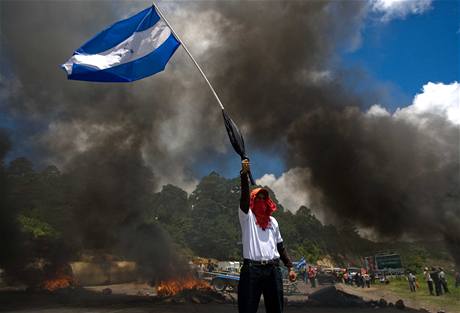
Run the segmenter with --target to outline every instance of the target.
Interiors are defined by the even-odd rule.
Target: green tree
[[[188,195],[184,190],[172,185],[165,185],[160,192],[154,194],[151,198],[151,202],[150,207],[146,214],[146,221],[149,223],[160,223],[170,235],[183,249],[187,249],[186,239],[192,227],[191,216],[191,207],[188,200]]]

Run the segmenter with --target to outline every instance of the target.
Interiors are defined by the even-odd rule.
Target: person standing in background
[[[410,272],[409,272],[407,277],[409,285],[409,287],[411,292],[416,292],[416,276]]]
[[[424,270],[423,274],[429,290],[430,295],[434,295],[433,288],[433,279],[431,277],[428,267],[425,267]]]
[[[441,285],[439,277],[439,272],[435,267],[431,267],[431,269],[430,276],[433,281],[436,296],[440,296],[442,294]]]
[[[442,267],[440,267],[439,270],[439,278],[442,291],[442,293],[449,293],[448,287],[447,284],[447,280],[446,275]]]

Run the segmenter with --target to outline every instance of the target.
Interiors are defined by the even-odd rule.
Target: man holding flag
[[[67,73],[68,79],[101,82],[132,82],[162,71],[173,54],[181,44],[205,80],[222,110],[224,122],[231,144],[243,161],[243,169],[241,173],[242,190],[240,212],[240,220],[243,236],[243,252],[245,259],[239,284],[238,299],[240,313],[256,313],[262,292],[263,293],[267,313],[281,313],[283,309],[283,286],[279,263],[280,258],[289,269],[289,278],[293,281],[297,278],[292,268],[292,264],[284,249],[281,235],[276,221],[271,215],[276,209],[276,205],[270,199],[266,190],[260,188],[253,191],[249,197],[249,180],[254,184],[250,170],[243,137],[237,126],[226,112],[217,94],[204,73],[185,45],[159,10],[154,5],[129,18],[115,23],[95,36],[75,51],[73,55],[62,67]]]
[[[296,274],[293,270],[293,265],[285,249],[278,224],[272,213],[276,211],[276,205],[270,198],[267,190],[262,188],[256,188],[249,193],[248,173],[250,169],[249,160],[243,160],[241,173],[241,194],[239,214],[239,219],[242,232],[243,251],[244,263],[241,269],[238,290],[238,303],[239,313],[256,313],[258,308],[261,295],[264,295],[265,308],[267,313],[282,313],[284,301],[283,290],[283,281],[279,265],[281,260],[288,269],[290,281],[296,281]]]

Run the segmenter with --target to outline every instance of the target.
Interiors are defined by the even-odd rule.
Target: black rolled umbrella
[[[242,160],[247,159],[249,160],[246,153],[244,139],[240,131],[235,123],[226,112],[224,109],[222,109],[223,117],[226,129],[231,143],[234,149],[240,156]],[[255,185],[255,183],[251,173],[249,170],[249,178],[252,185]]]

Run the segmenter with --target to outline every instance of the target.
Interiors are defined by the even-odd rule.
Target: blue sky
[[[206,160],[201,159],[195,163],[193,167],[197,177],[202,177],[208,175],[212,170],[219,169],[218,174],[228,178],[234,178],[238,173],[239,169],[241,166],[239,156],[232,150],[225,154],[215,154],[207,156]],[[251,144],[248,144],[249,152],[248,150],[251,163],[251,170],[255,179],[259,178],[268,172],[279,176],[285,171],[284,160],[274,153],[268,153],[265,151],[250,150]]]
[[[384,104],[391,111],[400,106],[407,106],[414,96],[421,91],[422,86],[430,81],[448,83],[459,80],[459,73],[460,69],[459,58],[460,19],[459,14],[460,1],[446,0],[439,0],[432,3],[431,8],[421,14],[411,14],[402,19],[394,19],[387,22],[381,22],[375,14],[368,17],[362,34],[362,46],[352,53],[343,52],[342,56],[345,67],[358,65],[365,69],[374,79],[392,86],[393,96],[391,100],[395,102]]]

